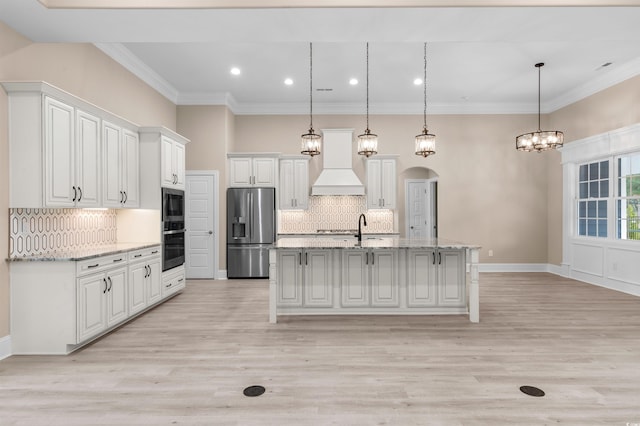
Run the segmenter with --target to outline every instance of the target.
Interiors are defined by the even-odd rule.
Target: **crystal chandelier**
[[[519,151],[524,151],[528,152],[535,151],[539,152],[562,147],[564,138],[563,132],[559,131],[542,131],[540,123],[541,118],[540,105],[540,80],[541,68],[545,63],[538,63],[534,65],[538,70],[538,131],[523,134],[516,137],[516,149]]]
[[[308,133],[301,135],[301,153],[312,157],[320,154],[321,142],[322,140],[321,135],[315,133],[313,127],[312,118],[313,120],[312,109],[312,86],[312,77],[313,75],[312,70],[313,62],[312,43],[310,43],[310,126]]]
[[[420,155],[426,158],[427,156],[435,154],[435,141],[436,143],[435,135],[428,132],[426,121],[427,101],[426,89],[427,81],[426,75],[427,63],[426,48],[428,43],[424,43],[424,74],[423,78],[424,96],[424,121],[422,133],[415,137],[415,154]]]
[[[358,136],[358,154],[368,157],[377,153],[377,135],[370,132],[369,125],[369,44],[367,41],[366,48],[366,128],[364,133]]]

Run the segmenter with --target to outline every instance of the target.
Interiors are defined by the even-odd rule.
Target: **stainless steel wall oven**
[[[179,266],[185,263],[185,222],[184,213],[185,209],[184,202],[184,191],[166,188],[162,188],[162,222],[163,236],[162,245],[163,249],[162,264],[163,271]]]

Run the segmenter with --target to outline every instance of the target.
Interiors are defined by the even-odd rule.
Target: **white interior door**
[[[405,182],[406,206],[405,204],[406,218],[406,230],[405,234],[408,238],[419,239],[437,237],[437,179],[407,179]]]
[[[186,233],[185,249],[186,279],[193,279],[198,278],[205,279],[214,279],[217,271],[217,223],[217,172],[209,171],[202,172],[188,171],[186,175],[185,190],[185,210]]]

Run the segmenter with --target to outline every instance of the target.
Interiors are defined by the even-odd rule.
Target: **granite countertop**
[[[312,237],[308,238],[283,238],[279,239],[273,244],[273,248],[279,249],[290,248],[314,248],[337,249],[387,248],[447,248],[456,249],[481,248],[477,245],[463,243],[442,239],[409,239],[393,237],[368,237],[364,234],[362,240],[359,244],[357,239],[353,237],[317,238]]]
[[[138,249],[160,246],[160,243],[155,242],[153,243],[120,243],[97,246],[92,248],[70,249],[63,250],[40,254],[18,257],[11,257],[6,260],[11,262],[16,261],[77,261],[126,252]]]

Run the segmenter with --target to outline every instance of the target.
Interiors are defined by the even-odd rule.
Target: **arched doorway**
[[[411,167],[399,173],[400,195],[398,203],[405,212],[399,215],[399,230],[404,237],[420,239],[431,238],[437,238],[438,232],[438,210],[437,206],[438,196],[438,175],[433,170],[422,167]]]

